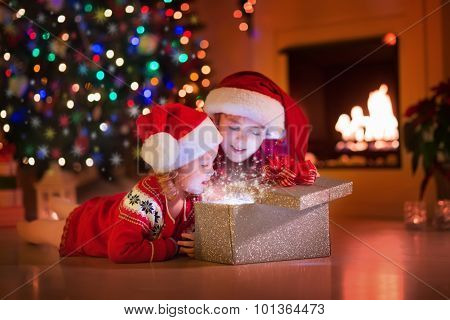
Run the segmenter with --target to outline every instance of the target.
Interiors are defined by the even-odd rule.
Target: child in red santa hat
[[[54,221],[37,220],[32,222],[20,222],[17,227],[19,234],[27,241],[38,244],[50,244],[58,247],[61,256],[84,256],[107,257],[115,263],[134,263],[160,261],[172,258],[177,252],[184,253],[192,257],[194,253],[194,236],[192,232],[194,220],[193,211],[193,195],[200,195],[213,173],[213,163],[222,138],[214,124],[206,114],[180,104],[173,104],[164,106],[155,106],[149,114],[140,116],[137,121],[137,132],[143,143],[140,156],[153,168],[153,173],[144,177],[130,191],[108,196],[95,197],[79,205],[69,204],[59,201],[53,202],[53,210],[66,219]]]
[[[223,79],[217,88],[213,89],[206,97],[204,111],[212,117],[218,127],[223,139],[215,165],[217,178],[228,182],[238,180],[263,179],[263,181],[285,186],[296,184],[313,184],[318,174],[316,167],[309,161],[305,161],[308,140],[311,127],[306,116],[293,99],[271,80],[260,73],[249,71],[243,71],[231,75]]]

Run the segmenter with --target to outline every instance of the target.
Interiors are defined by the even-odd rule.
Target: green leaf
[[[420,159],[420,153],[418,149],[416,149],[413,151],[412,164],[412,170],[413,174],[415,174],[417,170],[419,161]]]
[[[425,172],[425,176],[421,183],[419,193],[419,199],[422,200],[424,196],[430,177],[431,179],[432,173],[431,169],[430,171]]]
[[[422,145],[423,161],[423,165],[424,171],[428,172],[432,167],[436,161],[437,151],[437,146],[432,142],[427,142],[429,143],[425,143]]]
[[[408,151],[413,152],[416,148],[417,142],[416,138],[415,127],[412,122],[406,122],[404,126],[404,138],[405,146]]]

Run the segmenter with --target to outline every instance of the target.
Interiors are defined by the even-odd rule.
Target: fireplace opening
[[[312,127],[308,150],[316,160],[316,165],[320,168],[399,168],[401,164],[398,115],[398,43],[395,37],[386,42],[386,36],[372,38],[283,49],[288,58],[289,68],[289,91],[293,98],[300,103],[309,117]]]

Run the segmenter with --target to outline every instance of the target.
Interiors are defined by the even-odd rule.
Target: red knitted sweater
[[[168,260],[178,252],[176,241],[181,239],[181,232],[192,231],[194,226],[193,202],[192,198],[187,198],[179,215],[174,219],[168,209],[167,198],[161,193],[161,189],[155,177],[151,176],[146,176],[135,185],[129,193],[124,192],[113,195],[96,197],[85,202],[73,210],[66,221],[60,247],[60,256],[84,256],[107,257],[114,262],[121,263],[136,263]]]

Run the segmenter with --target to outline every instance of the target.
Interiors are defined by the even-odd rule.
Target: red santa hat
[[[289,153],[299,159],[303,160],[306,153],[308,140],[310,131],[309,121],[300,107],[289,95],[270,79],[263,75],[257,72],[247,71],[242,71],[228,76],[221,81],[218,87],[212,90],[206,97],[204,111],[210,115],[218,113],[222,113],[246,117],[254,121],[267,127],[267,139],[277,139],[288,138]]]
[[[137,133],[143,144],[141,151],[141,156],[145,162],[149,164],[156,173],[166,173],[179,168],[200,157],[209,151],[217,147],[222,141],[222,137],[213,123],[206,113],[197,111],[181,104],[170,104],[163,106],[154,106],[149,114],[139,116],[137,120]]]

